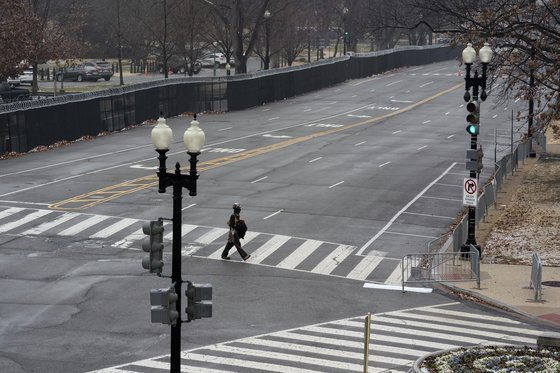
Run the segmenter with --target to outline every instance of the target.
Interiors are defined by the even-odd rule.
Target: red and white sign
[[[477,207],[477,202],[478,186],[476,178],[464,178],[463,189],[463,206],[472,206]]]

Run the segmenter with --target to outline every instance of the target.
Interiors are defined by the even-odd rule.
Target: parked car
[[[105,81],[109,81],[114,74],[112,67],[112,65],[105,61],[90,61],[92,62],[87,62],[83,64],[86,66],[92,66],[96,68],[99,74],[99,77],[104,79]]]
[[[81,82],[85,80],[91,80],[96,81],[101,77],[99,72],[96,67],[92,66],[89,62],[88,65],[84,64],[79,65],[66,68],[62,71],[56,72],[56,79],[59,83],[63,80],[69,80]]]
[[[186,71],[186,64],[190,61],[189,59],[185,60],[183,57],[176,55],[172,55],[167,62],[167,66],[174,74],[179,73],[184,74]],[[193,73],[197,74],[202,70],[202,65],[200,61],[196,61],[193,67]],[[158,58],[157,61],[158,70],[160,73],[164,73],[163,66],[163,60]]]
[[[20,81],[19,76],[17,76],[14,78],[8,77],[7,79],[7,83],[13,86],[18,86],[20,85]]]
[[[33,70],[31,69],[27,69],[25,70],[24,70],[23,74],[19,76],[19,80],[21,84],[29,84],[31,85],[33,81]]]
[[[30,98],[30,93],[27,89],[21,88],[16,88],[12,85],[6,82],[0,84],[0,101],[4,102],[5,101],[17,100],[28,99]]]
[[[227,62],[227,60],[224,54],[220,53],[213,53],[206,55],[202,60],[202,66],[207,67],[213,67],[215,64],[215,67],[225,66]],[[230,62],[230,65],[233,66],[233,62]]]

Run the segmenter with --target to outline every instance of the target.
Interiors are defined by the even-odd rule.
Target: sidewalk
[[[551,281],[558,287],[543,285],[541,300],[534,301],[534,290],[529,288],[531,273],[531,265],[497,264],[483,262],[480,267],[481,273],[481,289],[477,289],[476,282],[444,283],[444,287],[462,294],[479,299],[484,302],[506,310],[514,312],[531,319],[545,323],[553,329],[560,332],[560,267],[542,266],[542,282]],[[477,242],[482,246],[483,260],[485,243],[497,220],[511,202],[515,192],[522,183],[524,178],[537,162],[536,158],[529,158],[519,168],[513,176],[508,176],[502,190],[497,196],[497,209],[491,208],[485,222],[481,222],[477,228],[476,235]],[[560,146],[552,144],[547,147],[549,153],[556,151],[560,152]]]

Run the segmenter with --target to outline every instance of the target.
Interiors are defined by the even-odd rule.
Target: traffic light
[[[349,32],[347,31],[346,30],[343,34],[344,40],[347,42],[349,39]]]
[[[178,296],[173,285],[168,288],[158,289],[151,289],[150,293],[151,313],[151,323],[160,323],[170,325],[176,325],[179,314],[177,310],[176,301],[178,300]]]
[[[212,284],[195,284],[187,280],[187,289],[185,293],[187,297],[187,306],[186,310],[187,316],[187,322],[197,319],[212,317]]]
[[[142,258],[142,265],[144,269],[148,269],[152,273],[160,274],[162,272],[163,262],[163,251],[164,247],[163,242],[163,233],[164,229],[162,220],[158,219],[157,221],[151,221],[143,225],[143,233],[149,236],[142,242],[142,248],[144,251],[149,253],[149,256]]]
[[[469,171],[473,171],[480,172],[480,171],[483,167],[483,151],[481,147],[477,149],[467,149],[466,156],[467,156],[466,169]]]
[[[466,106],[469,113],[466,118],[468,124],[466,128],[467,132],[471,135],[479,135],[479,129],[480,123],[479,119],[480,113],[480,109],[478,100],[475,101],[470,101]]]

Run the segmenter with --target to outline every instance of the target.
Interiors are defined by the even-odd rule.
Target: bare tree
[[[27,59],[31,50],[32,40],[31,25],[35,24],[36,18],[28,19],[25,15],[25,5],[23,0],[0,0],[0,9],[3,9],[0,13],[0,44],[2,47],[2,56],[0,59],[0,81],[4,81],[8,77],[13,77],[20,73],[23,66],[20,66],[20,62]]]

